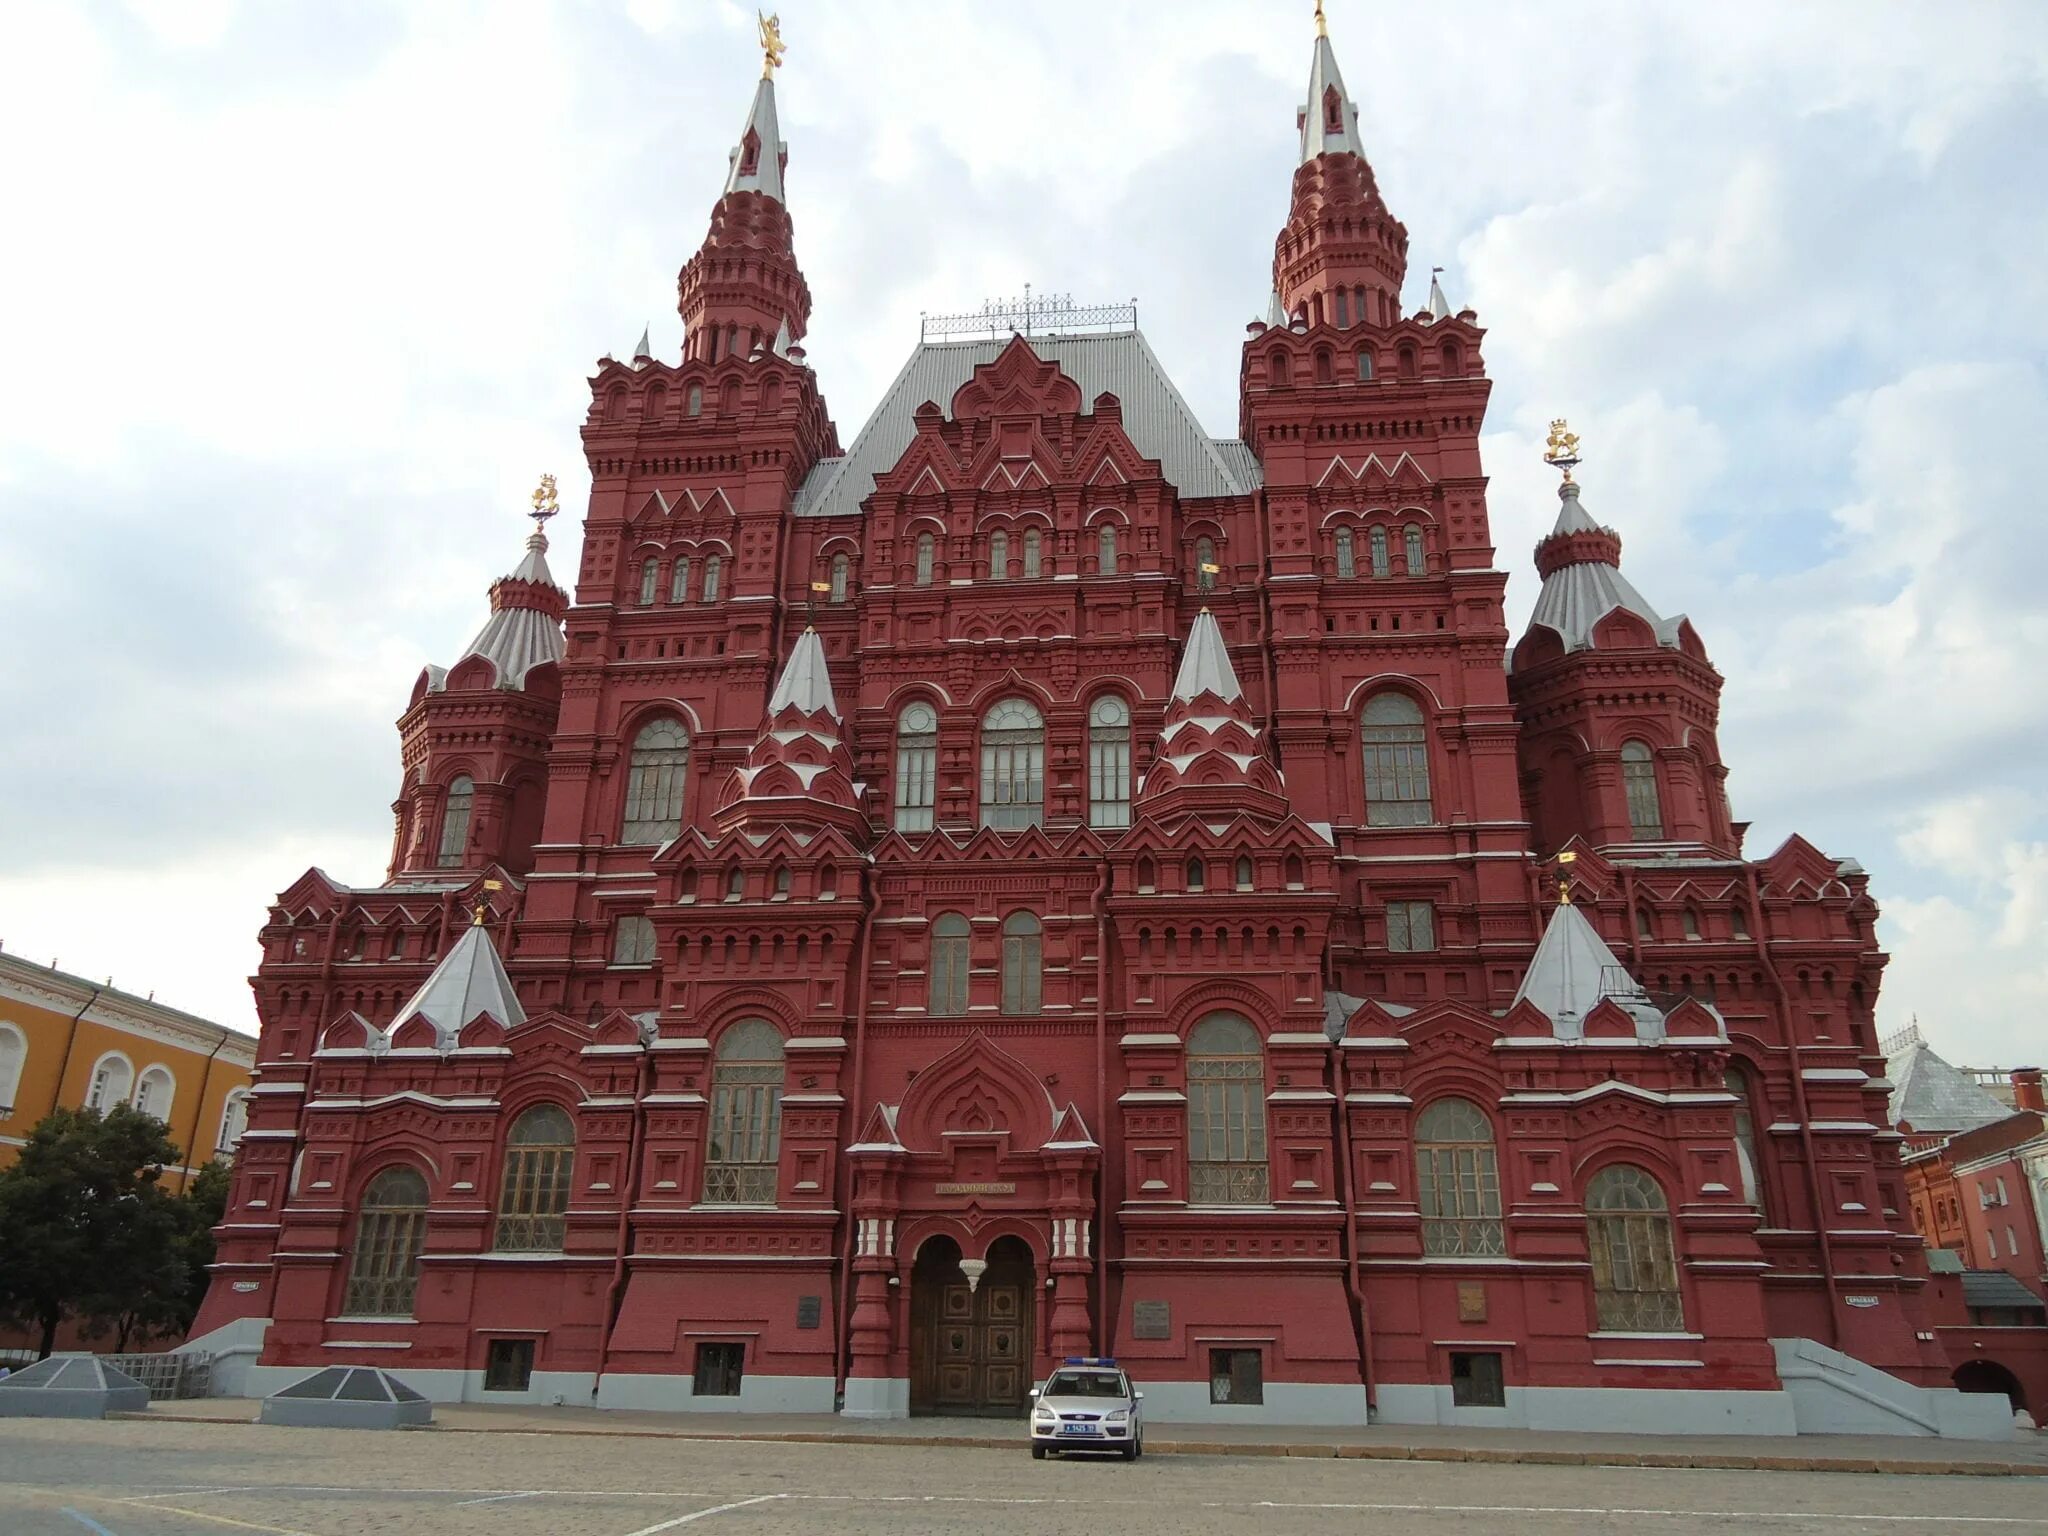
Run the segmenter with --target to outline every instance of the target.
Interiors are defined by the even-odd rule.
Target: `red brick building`
[[[1882,964],[1864,872],[1799,840],[1747,859],[1715,736],[1721,682],[1694,627],[1650,606],[1567,474],[1531,628],[1508,634],[1478,446],[1490,388],[1475,314],[1404,303],[1408,233],[1380,196],[1330,42],[1317,38],[1269,309],[1240,342],[1237,435],[1208,434],[1123,310],[1038,310],[975,340],[930,325],[872,417],[844,447],[801,345],[812,321],[771,77],[760,83],[703,245],[681,268],[682,358],[603,362],[583,430],[593,485],[573,598],[552,579],[539,533],[462,658],[421,676],[404,716],[393,863],[383,886],[351,890],[311,870],[280,896],[263,934],[261,1076],[203,1328],[261,1351],[253,1384],[344,1360],[391,1366],[436,1395],[714,1409],[1011,1412],[1054,1358],[1113,1351],[1144,1381],[1155,1417],[1766,1430],[1976,1426],[1921,1315],[1925,1268],[1910,1224],[1871,1016]]]

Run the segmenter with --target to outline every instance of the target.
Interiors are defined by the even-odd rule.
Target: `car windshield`
[[[1048,1383],[1044,1395],[1050,1397],[1084,1397],[1121,1398],[1125,1395],[1120,1378],[1114,1374],[1063,1371],[1055,1374]]]

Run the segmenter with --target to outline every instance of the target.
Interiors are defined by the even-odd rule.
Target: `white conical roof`
[[[1528,1001],[1552,1021],[1559,1038],[1579,1038],[1583,1033],[1583,1019],[1607,995],[1637,1020],[1638,1034],[1661,1032],[1662,1014],[1643,996],[1626,969],[1578,907],[1562,901],[1554,911],[1513,1002]]]
[[[1664,619],[1611,561],[1603,558],[1576,561],[1553,569],[1545,576],[1528,627],[1547,626],[1561,638],[1567,651],[1581,651],[1591,646],[1594,627],[1611,612],[1621,608],[1649,623],[1660,647],[1677,649],[1683,614]],[[1578,485],[1567,480],[1559,489],[1562,504],[1552,535],[1603,531],[1581,505]]]
[[[772,715],[792,705],[808,715],[823,711],[836,720],[840,717],[822,644],[815,630],[807,627],[798,638],[769,701],[768,712]]]
[[[1363,154],[1356,104],[1349,97],[1330,42],[1326,35],[1319,35],[1316,40],[1308,89],[1308,101],[1298,112],[1302,136],[1300,162],[1305,163],[1321,154],[1344,152]],[[1340,102],[1339,121],[1333,128],[1326,119],[1324,105],[1326,94],[1333,88]]]
[[[650,345],[651,326],[644,326],[642,335],[637,342],[633,355],[633,362],[637,364],[652,360]]]
[[[1241,698],[1242,691],[1219,627],[1212,613],[1206,607],[1198,615],[1189,633],[1173,688],[1173,698],[1191,700],[1207,691],[1226,701]]]
[[[757,191],[778,201],[784,201],[781,160],[787,146],[780,139],[773,79],[765,76],[760,82],[738,145],[730,152],[731,167],[725,189],[727,193],[744,190]],[[745,142],[750,132],[757,137],[758,151],[753,169],[743,174]]]
[[[486,927],[478,922],[467,929],[387,1028],[389,1034],[417,1014],[435,1025],[444,1044],[479,1014],[487,1014],[509,1030],[527,1019]]]
[[[1429,301],[1429,312],[1432,322],[1439,322],[1452,317],[1452,311],[1434,271],[1431,278]]]
[[[458,662],[476,654],[494,663],[499,688],[522,689],[527,675],[537,665],[561,662],[566,651],[562,625],[550,612],[512,602],[496,609],[458,658]],[[512,578],[555,587],[545,556],[549,543],[538,529],[527,539],[527,553],[512,574]]]
[[[1285,328],[1288,323],[1288,317],[1283,307],[1281,297],[1276,287],[1271,294],[1266,323],[1269,328]]]

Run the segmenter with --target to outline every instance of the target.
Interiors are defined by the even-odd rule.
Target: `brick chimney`
[[[2043,1069],[2036,1067],[2021,1067],[2013,1070],[2011,1074],[2015,1108],[2019,1110],[2048,1111],[2048,1101],[2044,1101],[2043,1080]]]

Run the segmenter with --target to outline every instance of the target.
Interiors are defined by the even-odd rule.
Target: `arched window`
[[[1675,1332],[1684,1326],[1668,1205],[1656,1179],[1639,1167],[1618,1163],[1602,1170],[1587,1185],[1586,1198],[1598,1330],[1627,1333]]]
[[[967,918],[957,913],[945,913],[933,921],[930,932],[928,1016],[937,1017],[961,1017],[967,1013],[971,931]]]
[[[1089,745],[1090,825],[1099,828],[1123,828],[1131,825],[1131,723],[1129,707],[1121,697],[1106,694],[1097,698],[1090,708]]]
[[[780,1104],[784,1071],[784,1049],[781,1034],[764,1020],[746,1020],[729,1028],[718,1043],[713,1074],[710,1134],[704,1190],[705,1203],[771,1205],[776,1202],[780,1131]]]
[[[1185,881],[1186,889],[1191,892],[1200,892],[1206,889],[1206,868],[1204,860],[1197,856],[1188,858],[1185,867]]]
[[[1250,856],[1240,855],[1235,862],[1234,876],[1236,889],[1243,891],[1251,890],[1254,885],[1254,866]]]
[[[1497,1256],[1505,1253],[1497,1156],[1491,1123],[1477,1106],[1462,1098],[1439,1098],[1418,1116],[1415,1128],[1418,1197],[1423,1220],[1424,1253],[1430,1256]]]
[[[1656,935],[1653,920],[1648,908],[1638,908],[1636,915],[1637,934],[1640,939],[1654,942]]]
[[[1042,964],[1042,926],[1035,915],[1018,911],[1005,920],[1002,931],[1002,1012],[1011,1015],[1031,1015],[1040,1012]]]
[[[1334,364],[1332,352],[1327,348],[1318,348],[1314,355],[1314,366],[1316,382],[1320,384],[1334,383]]]
[[[1755,1131],[1752,1081],[1747,1068],[1739,1063],[1732,1063],[1724,1070],[1725,1089],[1738,1100],[1733,1108],[1734,1134],[1743,1194],[1748,1203],[1761,1209],[1764,1205],[1758,1148]]]
[[[895,794],[895,828],[908,832],[921,832],[933,829],[935,810],[937,723],[936,711],[927,703],[913,702],[904,709],[898,719]]]
[[[653,963],[655,952],[655,930],[649,918],[638,913],[618,917],[614,926],[612,961],[613,965],[644,965]]]
[[[1653,754],[1645,741],[1631,739],[1621,747],[1622,774],[1632,835],[1635,840],[1662,840],[1664,833],[1660,800]]]
[[[720,556],[714,554],[706,557],[704,563],[702,598],[705,603],[716,602],[719,597],[722,562]]]
[[[247,1090],[235,1089],[228,1094],[224,1103],[216,1147],[216,1154],[232,1153],[247,1130],[249,1099]]]
[[[630,757],[621,842],[628,844],[663,844],[677,836],[681,829],[681,814],[689,752],[689,736],[680,722],[673,719],[658,719],[644,726],[635,738]]]
[[[104,1113],[129,1101],[134,1082],[134,1069],[128,1059],[118,1053],[108,1053],[95,1064],[84,1107]]]
[[[933,580],[935,555],[935,537],[929,532],[919,533],[916,546],[916,565],[915,584],[919,586],[929,586]]]
[[[1022,576],[1027,579],[1039,578],[1042,573],[1042,534],[1038,528],[1031,527],[1024,530],[1022,549]]]
[[[724,899],[729,902],[744,900],[746,892],[745,872],[740,867],[733,867],[728,874]]]
[[[1366,350],[1360,350],[1356,356],[1356,371],[1358,380],[1362,382],[1369,381],[1374,377],[1374,368],[1372,354]]]
[[[1429,824],[1432,814],[1426,735],[1421,708],[1406,695],[1386,691],[1373,697],[1362,712],[1362,732],[1368,826],[1412,826]]]
[[[670,595],[670,603],[679,604],[688,602],[691,565],[689,556],[678,556],[673,562]]]
[[[992,580],[1007,580],[1008,570],[1009,541],[1007,532],[998,529],[991,534],[989,542],[990,565],[988,574]]]
[[[1287,353],[1277,349],[1269,355],[1268,361],[1269,383],[1276,387],[1287,387],[1291,385],[1291,361]]]
[[[1118,541],[1116,525],[1105,522],[1098,531],[1098,573],[1105,576],[1118,574]]]
[[[1682,910],[1681,916],[1683,936],[1687,941],[1698,941],[1703,938],[1698,914],[1696,910],[1688,906]]]
[[[843,603],[847,600],[850,569],[850,559],[844,552],[833,555],[830,571],[830,601],[834,603]]]
[[[1249,1022],[1234,1014],[1220,1013],[1207,1016],[1190,1034],[1187,1047],[1187,1118],[1189,1142],[1189,1202],[1207,1205],[1257,1205],[1269,1201],[1269,1179],[1266,1141],[1264,1063],[1259,1038]]]
[[[644,560],[642,564],[639,597],[640,604],[644,606],[652,605],[655,601],[659,571],[659,561],[651,557]]]
[[[355,1316],[407,1316],[412,1310],[425,1231],[428,1194],[425,1178],[414,1168],[401,1165],[385,1169],[372,1180],[363,1198],[343,1313]]]
[[[1017,830],[1043,823],[1044,725],[1039,711],[1027,701],[1009,698],[993,707],[983,722],[980,782],[981,824],[1001,830]]]
[[[565,1239],[565,1215],[570,1195],[575,1133],[569,1113],[556,1105],[544,1104],[527,1109],[513,1123],[507,1137],[494,1249],[509,1252],[560,1252]]]
[[[1371,575],[1376,578],[1384,578],[1390,575],[1389,544],[1387,529],[1381,526],[1375,526],[1369,530],[1369,542]]]
[[[445,797],[437,859],[438,868],[456,868],[462,864],[465,856],[474,798],[474,782],[468,775],[459,775],[449,783]]]
[[[13,1024],[0,1022],[0,1118],[5,1118],[14,1106],[27,1056],[27,1041],[25,1032]]]
[[[702,385],[694,384],[689,387],[687,398],[687,411],[689,416],[694,417],[701,415],[703,400],[703,394]]]
[[[136,1110],[168,1123],[175,1093],[175,1082],[170,1070],[155,1064],[142,1072],[136,1086],[134,1104]]]
[[[1403,378],[1415,378],[1419,370],[1417,350],[1411,345],[1405,345],[1398,349],[1397,362],[1399,375]]]
[[[1356,571],[1353,531],[1347,527],[1339,527],[1334,535],[1337,577],[1347,579],[1355,577]]]
[[[1216,587],[1219,570],[1216,547],[1213,539],[1204,536],[1197,539],[1195,545],[1196,583],[1199,591],[1210,592]]]
[[[1412,576],[1425,575],[1426,564],[1422,532],[1418,525],[1410,524],[1404,528],[1404,561],[1406,573]]]
[[[771,899],[788,900],[792,889],[792,872],[787,866],[777,866],[773,872]]]
[[[1447,340],[1440,349],[1441,368],[1444,375],[1452,377],[1460,376],[1464,372],[1461,352],[1456,342]]]

